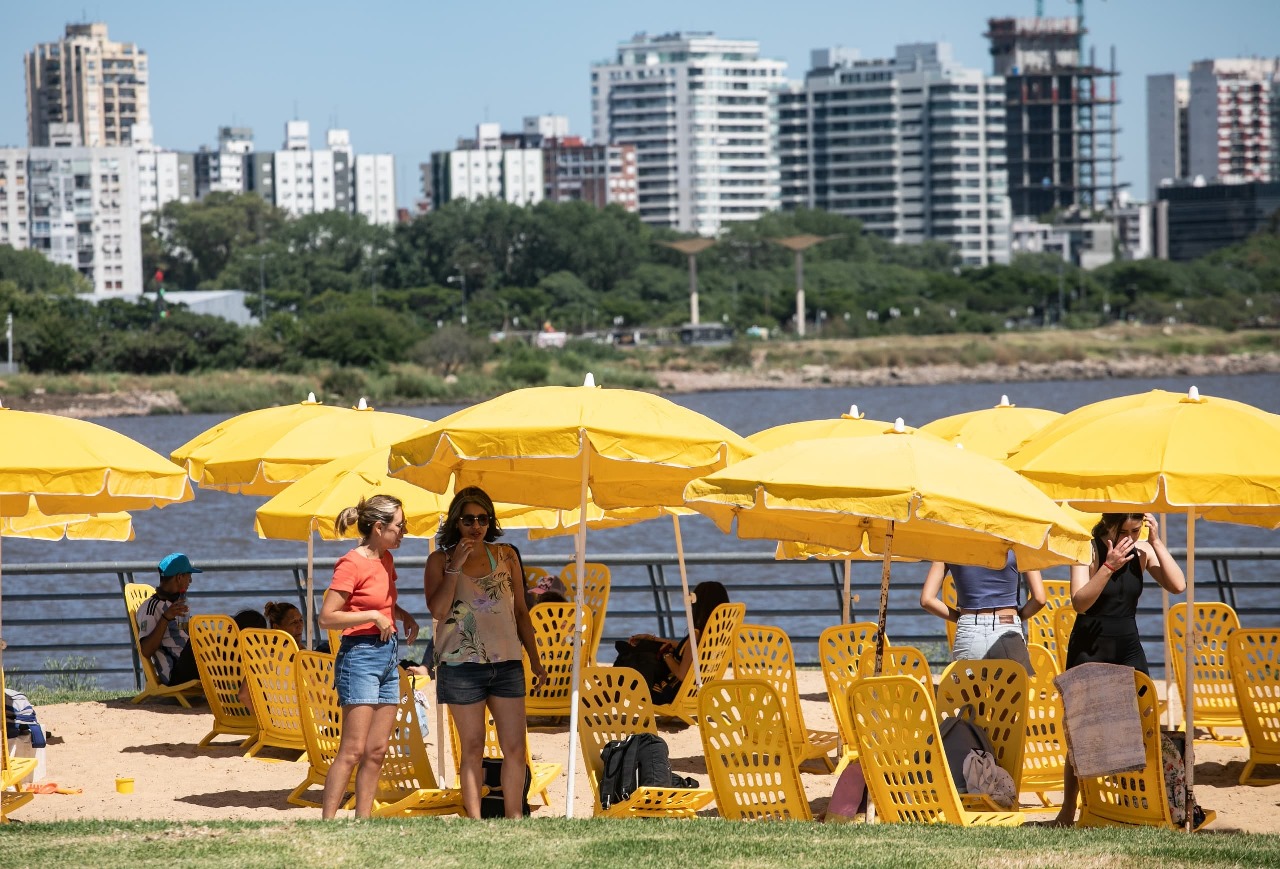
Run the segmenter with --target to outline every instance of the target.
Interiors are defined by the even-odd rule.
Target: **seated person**
[[[193,574],[203,572],[193,566],[186,554],[172,553],[161,560],[157,566],[160,582],[156,592],[140,606],[136,614],[139,639],[140,653],[152,660],[158,677],[165,685],[176,685],[199,678],[186,626],[189,614],[186,596]]]
[[[652,649],[656,665],[637,665],[628,654],[621,654],[616,665],[633,666],[649,680],[652,701],[662,706],[674,700],[687,673],[692,665],[693,657],[688,635],[679,641],[656,637],[650,634],[636,634],[625,642],[619,641],[618,646],[628,645],[641,649]],[[696,639],[700,640],[703,631],[715,608],[721,604],[730,603],[727,589],[718,581],[706,581],[698,584],[693,591],[692,613]]]
[[[549,575],[539,578],[534,586],[526,590],[526,605],[530,610],[535,605],[541,603],[569,603],[567,587],[559,577]]]
[[[286,602],[268,602],[264,607],[264,614],[270,628],[277,630],[283,630],[291,635],[300,649],[306,649],[304,630],[304,617],[296,605]],[[317,639],[315,651],[326,653],[330,651],[327,639]]]

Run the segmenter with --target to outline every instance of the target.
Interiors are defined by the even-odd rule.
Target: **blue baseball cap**
[[[174,552],[164,557],[158,564],[159,575],[163,579],[186,573],[188,574],[203,573],[201,569],[194,567],[186,554]]]

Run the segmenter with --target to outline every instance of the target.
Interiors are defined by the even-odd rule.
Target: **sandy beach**
[[[41,794],[12,816],[23,822],[90,819],[241,820],[315,819],[320,810],[290,806],[284,798],[306,776],[305,764],[244,758],[230,737],[209,748],[196,747],[212,722],[206,706],[186,710],[169,701],[133,705],[126,700],[44,706],[36,710],[50,737],[47,753],[49,780],[84,789],[82,794]],[[1236,783],[1248,750],[1239,747],[1197,746],[1196,780],[1198,803],[1219,813],[1212,831],[1280,833],[1280,787],[1242,787]],[[708,784],[698,729],[667,726],[662,727],[676,771]],[[534,759],[567,763],[568,721],[533,720],[529,734]],[[804,716],[809,728],[836,729],[819,672],[807,669],[799,674]],[[816,818],[824,812],[835,780],[813,763],[802,770],[802,780]],[[534,802],[534,817],[563,816],[567,784],[563,773],[550,787],[550,807]],[[592,796],[579,758],[574,800],[574,817],[590,817]],[[116,793],[116,776],[133,777],[136,787],[132,794]],[[436,758],[435,726],[429,741],[432,760]],[[1032,814],[1029,822],[1047,821],[1052,814]],[[446,760],[447,772],[452,779],[452,760]]]

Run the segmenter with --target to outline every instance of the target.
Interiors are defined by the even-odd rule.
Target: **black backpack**
[[[962,794],[967,792],[966,782],[963,770],[965,760],[971,751],[980,750],[988,753],[994,758],[996,753],[988,733],[982,726],[961,715],[956,715],[942,720],[939,727],[943,751],[952,775],[957,792]]]
[[[501,775],[503,760],[496,758],[482,758],[484,777],[483,784],[489,788],[488,793],[481,797],[480,814],[481,818],[505,818],[505,804],[501,780]],[[523,815],[528,816],[532,813],[527,796],[531,781],[531,773],[526,763],[522,803]]]
[[[661,736],[646,732],[632,735],[623,740],[614,740],[606,744],[601,753],[603,772],[600,784],[600,796],[602,807],[606,809],[615,803],[624,801],[641,786],[676,788],[698,788],[696,780],[673,773],[669,761],[669,748]]]

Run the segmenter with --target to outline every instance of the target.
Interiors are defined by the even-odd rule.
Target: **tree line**
[[[599,210],[579,202],[521,207],[494,200],[455,202],[394,227],[370,226],[362,217],[331,212],[292,218],[255,195],[212,194],[197,204],[169,203],[143,230],[143,258],[148,290],[240,288],[260,323],[246,328],[170,306],[163,317],[155,302],[112,301],[92,306],[75,297],[89,288],[73,268],[52,265],[38,253],[0,246],[0,309],[15,315],[15,356],[32,371],[182,372],[235,367],[297,370],[318,360],[357,367],[409,361],[444,370],[483,360],[502,347],[490,347],[486,336],[495,331],[536,330],[545,324],[574,334],[680,325],[690,316],[686,256],[664,244],[682,237],[673,231],[650,227],[617,206]],[[1155,260],[1118,261],[1088,273],[1049,255],[1018,255],[1009,266],[963,267],[952,247],[936,242],[898,246],[863,232],[859,221],[825,211],[774,212],[730,227],[697,261],[701,319],[735,326],[794,331],[794,255],[776,240],[802,234],[826,238],[805,253],[804,272],[810,335],[834,337],[993,331],[1011,328],[1088,328],[1119,320],[1190,322],[1229,329],[1275,323],[1280,315],[1280,237],[1275,228],[1188,265]]]

